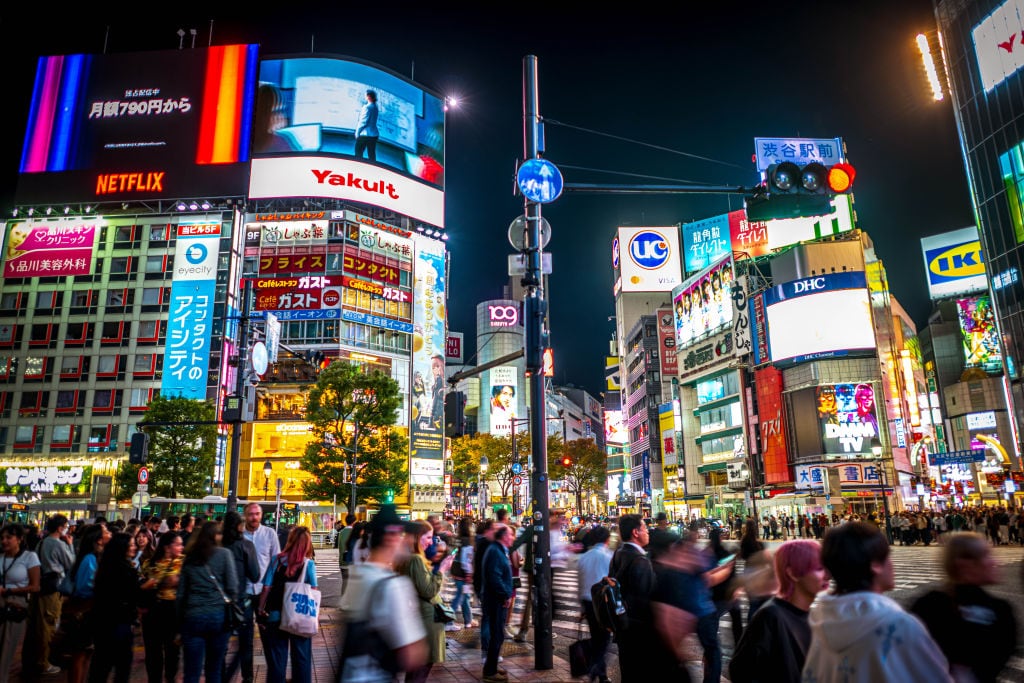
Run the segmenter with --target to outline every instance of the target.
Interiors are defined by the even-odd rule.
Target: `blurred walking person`
[[[609,548],[610,531],[602,526],[596,526],[587,532],[586,541],[591,547],[580,557],[577,564],[578,591],[583,613],[588,625],[590,637],[590,668],[588,675],[591,681],[596,680],[600,683],[610,683],[607,674],[606,655],[610,633],[599,624],[593,603],[591,590],[593,586],[609,575],[610,564],[613,553]]]
[[[180,666],[180,644],[178,640],[176,605],[177,590],[183,559],[184,544],[179,532],[165,532],[158,540],[153,556],[143,566],[144,581],[142,585],[143,592],[152,591],[151,597],[145,602],[149,605],[142,617],[143,642],[145,649],[145,664],[149,683],[161,683],[162,679],[169,683],[174,683]]]
[[[822,542],[821,559],[835,583],[834,592],[819,596],[810,608],[811,643],[803,669],[802,680],[820,683],[902,683],[909,681],[950,682],[948,662],[920,620],[904,611],[898,603],[881,593],[894,589],[895,583],[889,542],[875,524],[854,521],[829,529]]]
[[[198,530],[193,531],[187,544],[177,592],[178,611],[184,655],[184,683],[197,683],[204,674],[206,683],[221,683],[229,634],[225,627],[225,603],[223,595],[234,596],[238,589],[233,557],[230,552],[220,546],[221,526],[218,522],[206,521]]]
[[[419,616],[426,632],[430,653],[426,664],[419,668],[406,673],[405,683],[422,683],[427,680],[433,664],[445,662],[445,636],[444,625],[434,620],[434,605],[440,603],[444,576],[453,563],[454,556],[446,554],[440,557],[435,554],[434,561],[428,561],[425,556],[425,550],[433,543],[434,530],[430,523],[422,520],[416,520],[410,526],[415,530],[405,536],[405,558],[396,565],[396,572],[400,575],[408,577],[412,583],[417,597]]]
[[[29,598],[40,590],[40,562],[36,553],[26,549],[26,529],[18,524],[7,524],[0,531],[0,547],[2,551],[0,558],[0,600],[5,611],[5,618],[0,627],[0,680],[6,680],[14,661],[15,652],[23,639],[27,628]]]
[[[41,588],[35,599],[31,603],[27,629],[30,635],[23,648],[23,671],[30,674],[52,675],[60,672],[60,668],[51,662],[50,649],[59,621],[63,599],[59,589],[65,578],[69,577],[74,565],[75,557],[70,536],[68,518],[57,513],[48,519],[45,526],[45,536],[37,548],[37,554],[40,560]]]
[[[312,650],[311,637],[298,635],[281,630],[281,612],[284,606],[284,591],[286,582],[304,582],[317,589],[316,567],[313,560],[314,554],[309,528],[296,525],[289,533],[283,550],[272,561],[263,580],[263,588],[258,609],[258,616],[267,664],[267,682],[272,683],[285,683],[287,666],[290,652],[292,670],[291,683],[312,683]]]
[[[509,555],[513,539],[510,527],[498,524],[494,528],[493,542],[486,548],[481,564],[482,579],[481,584],[482,609],[490,629],[488,645],[484,662],[482,679],[484,683],[502,683],[508,680],[507,674],[498,668],[501,648],[505,638],[504,626],[506,619],[506,611],[511,609],[514,593]]]
[[[945,544],[943,565],[947,578],[945,585],[918,598],[909,610],[921,619],[950,663],[950,670],[955,680],[991,683],[997,680],[1015,650],[1017,637],[1016,621],[1010,603],[991,594],[982,587],[999,583],[998,568],[990,548],[982,536],[972,533],[953,534]]]
[[[105,683],[113,671],[115,683],[127,683],[130,677],[133,651],[134,635],[132,627],[138,616],[140,589],[140,575],[134,564],[137,550],[134,536],[123,532],[114,533],[106,545],[95,575],[94,596],[97,606],[93,622],[95,630],[95,650],[89,669],[88,679],[90,683]]]
[[[253,601],[248,590],[248,584],[259,583],[262,578],[256,549],[252,542],[244,536],[244,523],[242,517],[234,511],[229,511],[224,515],[223,525],[222,546],[231,553],[235,563],[235,570],[238,581],[238,589],[235,595],[230,596],[235,602],[243,607],[245,617],[238,630],[238,646],[232,657],[225,665],[224,680],[229,682],[240,668],[244,671],[243,661],[248,657],[250,672],[252,665],[252,633],[255,626]],[[241,647],[244,641],[249,649]],[[244,683],[252,683],[250,679]]]

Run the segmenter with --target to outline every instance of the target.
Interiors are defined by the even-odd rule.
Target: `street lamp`
[[[486,455],[481,455],[480,460],[479,467],[478,490],[481,519],[486,519],[486,514],[487,499],[486,492],[486,476],[489,465],[489,461]]]
[[[263,468],[263,472],[265,477],[264,486],[264,499],[269,501],[269,478],[273,472],[272,464],[269,459],[264,462]]]
[[[883,447],[881,441],[876,437],[871,440],[871,450],[875,458],[879,463],[880,467],[881,481],[882,485],[883,511],[885,519],[886,540],[891,544],[892,540],[890,521],[890,516],[886,490],[887,482],[886,466],[882,457]]]

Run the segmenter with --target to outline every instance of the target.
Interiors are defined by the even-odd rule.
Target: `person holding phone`
[[[735,559],[737,555],[737,549],[724,546],[721,537],[721,530],[717,527],[710,529],[708,550],[713,555],[718,567],[729,566],[721,582],[712,587],[711,592],[719,622],[724,615],[728,613],[732,623],[732,634],[734,647],[739,641],[743,632],[742,614],[737,592],[739,586],[736,574]]]

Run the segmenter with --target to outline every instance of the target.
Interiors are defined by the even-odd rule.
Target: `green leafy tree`
[[[511,437],[483,434],[459,436],[451,441],[453,476],[465,483],[476,482],[480,476],[480,464],[481,456],[486,456],[488,461],[487,481],[496,483],[503,499],[509,496],[513,475],[511,468],[513,461]],[[521,456],[522,461],[525,462],[525,458]]]
[[[303,484],[304,494],[311,499],[320,500],[333,499],[348,500],[349,509],[353,511],[358,504],[383,500],[386,488],[391,488],[397,496],[405,490],[408,440],[389,427],[395,426],[402,399],[398,383],[389,376],[379,371],[367,373],[358,365],[336,360],[323,370],[309,391],[305,419],[310,423],[313,437],[302,458],[302,468],[314,477]],[[354,500],[352,490],[353,460],[355,464],[356,487]]]
[[[601,490],[604,486],[606,481],[607,464],[606,455],[593,439],[575,439],[562,444],[559,439],[558,453],[553,455],[549,447],[549,469],[552,479],[563,480],[569,491],[575,495],[577,513],[583,513],[582,499],[584,495]],[[567,457],[569,465],[564,464]]]
[[[199,498],[208,494],[214,466],[217,440],[216,415],[212,402],[177,397],[167,398],[159,395],[150,402],[144,416],[136,427],[150,436],[147,464],[150,470],[149,491],[154,496],[174,498]],[[115,493],[118,500],[129,500],[137,487],[138,465],[132,465],[125,461],[119,467],[115,480]]]

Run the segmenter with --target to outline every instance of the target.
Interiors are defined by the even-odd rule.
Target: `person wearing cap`
[[[369,621],[371,627],[390,648],[401,671],[414,670],[426,664],[429,652],[425,631],[419,615],[416,592],[409,578],[395,573],[392,566],[401,550],[404,535],[410,527],[399,518],[394,505],[385,504],[367,525],[369,536],[369,556],[366,562],[353,565],[350,571],[348,586],[340,601],[343,617],[350,622]],[[393,675],[386,672],[368,654],[346,658],[341,664],[340,682],[372,680],[393,680]],[[368,602],[372,593],[376,595],[375,604]],[[378,582],[387,582],[375,591]]]

